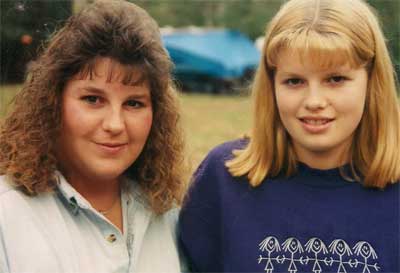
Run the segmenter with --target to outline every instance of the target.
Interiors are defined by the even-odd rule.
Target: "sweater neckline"
[[[305,163],[298,161],[298,170],[301,172],[305,172],[311,174],[323,176],[332,176],[340,175],[340,171],[341,169],[346,172],[350,171],[350,164],[347,164],[339,166],[334,168],[324,169],[320,169],[311,167]]]
[[[305,184],[310,186],[319,187],[330,187],[328,188],[337,187],[341,187],[350,185],[353,183],[347,179],[345,179],[342,174],[346,175],[350,178],[351,170],[350,164],[346,164],[341,166],[329,169],[321,169],[313,168],[302,162],[298,162],[298,175],[294,176],[300,178],[295,180],[300,183]]]

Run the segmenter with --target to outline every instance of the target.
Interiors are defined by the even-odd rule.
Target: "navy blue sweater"
[[[360,183],[346,181],[341,177],[338,169],[318,170],[299,163],[298,173],[292,177],[267,179],[258,187],[251,187],[245,177],[232,177],[224,165],[225,161],[232,157],[232,150],[245,143],[237,141],[224,144],[214,149],[204,160],[195,174],[193,183],[187,197],[179,219],[180,243],[195,271],[206,272],[288,272],[292,273],[301,272],[400,272],[399,183],[387,186],[385,191],[363,187]]]

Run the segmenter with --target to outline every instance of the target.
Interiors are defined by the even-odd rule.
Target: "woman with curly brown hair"
[[[180,272],[179,256],[175,245],[174,228],[175,220],[174,207],[180,204],[184,188],[182,164],[183,139],[180,127],[176,93],[171,80],[171,62],[162,44],[157,24],[143,9],[124,1],[99,1],[72,17],[51,39],[39,58],[29,66],[26,82],[14,101],[13,108],[0,128],[0,272]]]

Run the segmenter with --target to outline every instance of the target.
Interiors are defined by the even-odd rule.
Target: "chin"
[[[118,179],[123,173],[123,171],[114,171],[116,170],[111,171],[107,171],[101,170],[103,171],[98,171],[93,174],[93,175],[97,180],[102,181],[108,181]]]
[[[318,154],[322,154],[327,153],[333,150],[334,146],[333,148],[331,145],[315,145],[305,148],[308,150],[313,153]]]

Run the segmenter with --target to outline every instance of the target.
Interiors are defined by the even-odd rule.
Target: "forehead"
[[[361,57],[351,41],[337,33],[322,33],[315,30],[300,29],[295,31],[291,30],[284,31],[276,36],[272,37],[266,48],[265,56],[268,67],[275,68],[281,59],[288,56],[289,63],[296,62],[303,65],[307,63],[320,70],[330,69],[341,66],[348,65],[352,68],[359,67],[367,63],[366,59]]]
[[[335,56],[316,56],[312,53],[308,53],[300,52],[292,50],[283,50],[276,56],[276,64],[273,64],[277,70],[291,72],[295,71],[300,72],[307,72],[320,73],[329,72],[333,70],[348,70],[354,67],[348,60],[343,58]]]
[[[124,65],[113,59],[104,57],[98,57],[85,64],[82,68],[73,78],[80,79],[85,79],[92,80],[95,78],[100,78],[104,79],[108,83],[112,82],[116,82],[120,83],[124,85],[129,85],[134,86],[146,84],[147,86],[147,73],[142,69],[138,66],[130,65]]]

